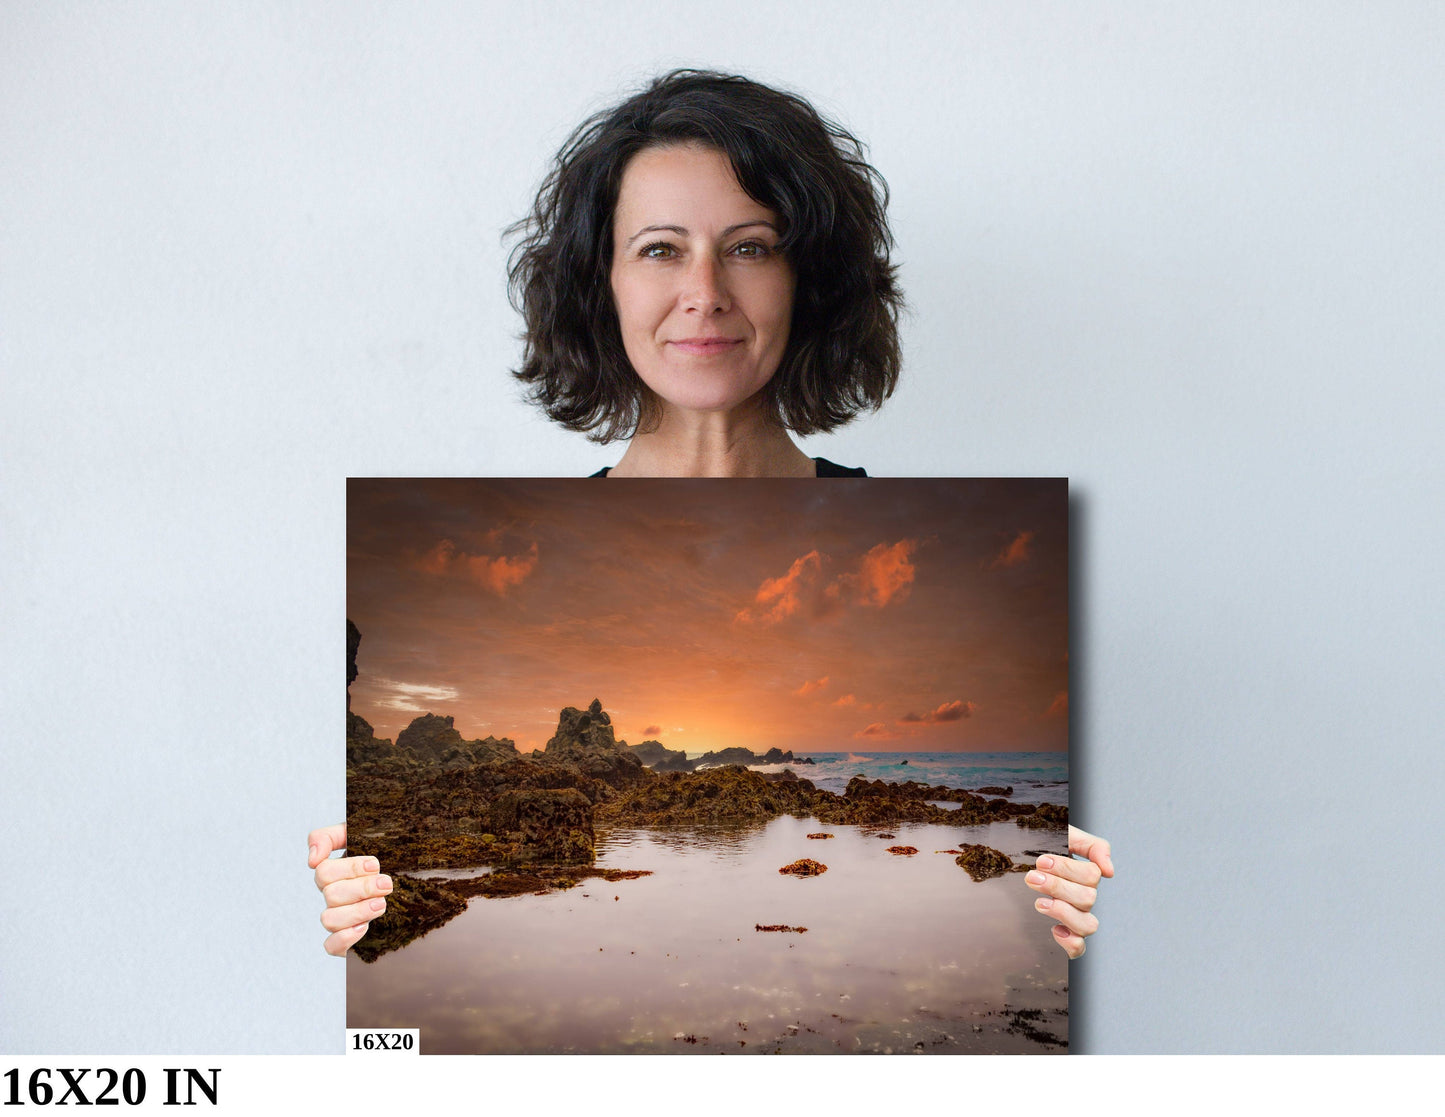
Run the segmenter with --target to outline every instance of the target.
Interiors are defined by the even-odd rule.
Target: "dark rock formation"
[[[395,749],[390,739],[379,739],[375,737],[373,727],[363,718],[348,709],[347,723],[346,761],[348,769],[363,765],[370,765],[392,758],[395,754]]]
[[[746,748],[736,746],[706,753],[694,763],[694,769],[726,765],[757,766],[791,763],[812,764],[812,758],[795,759],[792,751],[782,751],[775,747],[768,750],[765,754],[759,755]]]
[[[791,926],[783,924],[775,924],[769,925],[755,924],[755,931],[762,932],[806,933],[808,928],[800,926]]]
[[[982,811],[971,811],[961,815],[959,811],[939,807],[927,801],[916,789],[925,785],[909,784],[889,784],[882,781],[871,781],[855,776],[849,783],[842,797],[833,796],[819,805],[818,816],[821,821],[834,824],[843,823],[864,825],[889,826],[902,822],[917,822],[947,825],[959,825],[988,820]]]
[[[1019,825],[1031,828],[1064,827],[1068,826],[1068,812],[1066,807],[1054,804],[1040,804],[1030,813],[1021,813],[1016,820]]]
[[[879,794],[922,801],[967,802],[979,798],[969,791],[924,783],[913,780],[894,782],[879,780],[868,780],[861,775],[851,778],[846,795]]]
[[[548,760],[576,765],[581,772],[616,788],[620,788],[642,783],[650,778],[639,758],[622,742],[617,742],[608,716],[602,708],[600,700],[594,699],[586,712],[568,706],[561,711],[557,730],[541,754]]]
[[[375,739],[373,727],[363,718],[351,712],[350,686],[357,676],[356,657],[362,635],[352,621],[347,618],[347,649],[348,665],[346,698],[347,704],[347,738],[346,751],[348,768],[358,764],[364,764],[387,758],[393,752],[390,739]]]
[[[969,792],[910,781],[893,783],[856,776],[849,781],[842,805],[828,807],[828,814],[818,814],[822,821],[888,825],[900,821],[932,822],[947,825],[971,825],[1014,819],[1020,826],[1051,827],[1067,825],[1067,809],[1059,806],[1012,803],[1002,798],[989,800]],[[929,801],[957,802],[958,809],[939,808]]]
[[[721,750],[706,752],[696,763],[696,767],[710,767],[728,765],[748,766],[759,762],[755,754],[749,749],[742,747],[729,747]]]
[[[511,739],[500,739],[490,736],[481,740],[465,740],[455,728],[453,716],[439,716],[428,713],[415,719],[398,734],[396,747],[419,764],[437,764],[447,771],[477,764],[512,759],[519,755]]]
[[[984,795],[1007,797],[1013,795],[1013,790],[1012,786],[1005,787],[995,786],[988,786],[977,789],[977,794]]]
[[[827,866],[812,859],[803,858],[779,869],[780,874],[803,877],[820,875],[827,871]]]
[[[736,746],[706,753],[695,761],[687,759],[685,752],[678,750],[669,750],[656,741],[645,741],[638,745],[626,747],[646,765],[657,772],[690,772],[705,768],[729,766],[766,766],[780,764],[814,764],[812,758],[795,758],[791,751],[784,751],[775,747],[760,755],[744,747]]]
[[[518,789],[505,792],[495,801],[490,812],[490,828],[515,851],[506,859],[511,862],[590,863],[594,858],[592,815],[592,804],[585,795],[573,788],[558,789]]]
[[[505,794],[528,790],[573,790],[591,805],[614,793],[611,787],[581,773],[575,765],[521,758],[444,771],[438,767],[399,769],[384,766],[356,769],[348,774],[348,831],[354,853],[377,855],[389,869],[404,871],[433,868],[457,868],[537,860],[516,842],[535,832],[530,825],[514,826],[514,804],[497,817],[493,811]],[[569,826],[567,830],[590,830],[590,813],[587,827]],[[513,831],[524,836],[520,839],[508,838]]]
[[[450,749],[458,748],[464,740],[454,726],[454,718],[450,716],[439,716],[428,713],[414,719],[398,734],[397,746],[405,750],[421,761],[438,761]]]
[[[347,749],[347,768],[368,768],[373,775],[386,775],[392,778],[413,778],[420,774],[439,769],[449,771],[516,758],[519,755],[512,740],[489,737],[479,740],[465,740],[454,727],[452,717],[427,714],[415,719],[400,733],[394,746],[389,739],[377,739],[371,726],[358,715],[348,712]]]
[[[818,840],[831,839],[835,837],[835,835],[831,833],[810,833],[806,835],[806,839]]]
[[[626,746],[629,750],[641,763],[657,772],[677,771],[682,772],[691,771],[693,766],[684,751],[668,749],[656,740],[648,740],[635,745]]]
[[[347,686],[347,709],[350,710],[350,698],[349,687],[357,676],[356,656],[361,638],[361,634],[352,621],[348,617],[347,622],[347,647],[348,663]]]
[[[960,847],[961,851],[956,859],[956,863],[966,870],[973,881],[978,882],[1009,873],[1013,868],[1013,863],[1007,855],[999,851],[980,844],[965,844]]]
[[[805,816],[813,812],[816,802],[833,796],[819,790],[808,780],[774,781],[740,767],[721,767],[689,773],[668,773],[613,798],[598,806],[597,821],[630,826],[704,825],[739,822],[759,823],[784,814]]]
[[[784,814],[802,817],[813,816],[823,823],[888,827],[905,821],[961,826],[1016,819],[1033,825],[1058,826],[1062,808],[1010,803],[1003,799],[989,800],[966,792],[915,783],[891,784],[855,776],[842,797],[819,789],[810,781],[789,772],[765,775],[736,766],[703,769],[692,773],[669,773],[606,801],[599,807],[598,820],[628,826],[708,825],[731,822],[756,823]],[[938,791],[955,798],[958,809],[942,808],[929,801]]]
[[[794,763],[803,764],[814,764],[813,759],[808,757],[794,759],[794,755],[791,750],[782,751],[774,747],[760,757],[755,757],[753,763],[761,765],[788,764]]]
[[[917,848],[912,846],[895,845],[888,847],[887,852],[897,856],[911,856],[915,855],[919,852]]]

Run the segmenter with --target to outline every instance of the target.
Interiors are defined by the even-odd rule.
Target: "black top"
[[[816,468],[816,477],[867,477],[866,471],[862,468],[853,468],[841,466],[824,458],[813,458]],[[610,467],[604,467],[589,477],[606,477],[609,472]]]

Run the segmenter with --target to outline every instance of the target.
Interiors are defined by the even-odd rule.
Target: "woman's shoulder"
[[[854,468],[842,466],[823,458],[814,458],[817,477],[867,477],[866,469],[860,468]],[[604,467],[588,477],[594,478],[607,477],[610,467]]]

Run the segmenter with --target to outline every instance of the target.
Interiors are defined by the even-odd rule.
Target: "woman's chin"
[[[654,391],[662,401],[666,413],[677,418],[738,415],[754,412],[759,404],[762,385],[743,387],[690,385],[663,392]]]

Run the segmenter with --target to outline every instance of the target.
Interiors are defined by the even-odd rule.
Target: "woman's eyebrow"
[[[632,243],[645,234],[655,232],[669,232],[685,237],[689,235],[688,230],[683,227],[675,225],[651,225],[641,229],[627,240],[624,244],[624,248],[629,247]],[[766,227],[777,233],[778,229],[773,222],[761,219],[739,223],[725,228],[720,235],[727,237],[743,229],[753,227]]]

